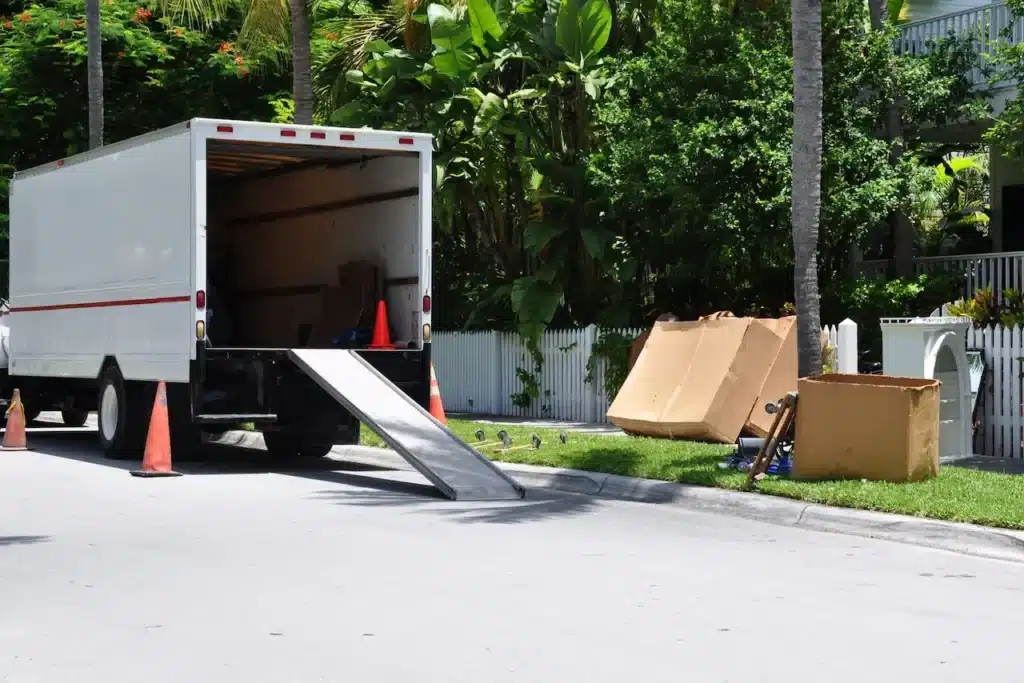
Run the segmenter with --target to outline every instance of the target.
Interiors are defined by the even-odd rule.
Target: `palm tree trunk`
[[[88,125],[89,139],[89,148],[94,149],[103,146],[104,130],[103,74],[101,25],[100,10],[100,0],[86,0],[87,64]]]
[[[797,312],[799,373],[801,377],[820,374],[822,367],[820,308],[818,285],[817,251],[821,200],[822,119],[823,84],[821,34],[821,0],[793,0],[791,8],[794,81],[793,99],[792,202],[792,230],[793,234],[795,302]]]
[[[312,90],[310,29],[308,12],[306,0],[289,0],[292,37],[293,93],[295,108],[295,123],[308,125],[313,123],[313,99]]]

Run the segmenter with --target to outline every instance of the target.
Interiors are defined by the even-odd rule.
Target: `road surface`
[[[970,558],[927,549],[783,527],[665,507],[532,492],[525,502],[505,504],[451,503],[431,497],[405,473],[329,470],[319,463],[288,474],[232,457],[202,468],[176,463],[188,475],[177,479],[135,479],[125,471],[133,464],[100,459],[91,433],[54,436],[29,435],[32,452],[0,453],[0,680],[21,683],[178,683],[182,681],[438,683],[713,682],[1016,681],[1023,676],[1017,648],[1024,628],[1024,566]]]

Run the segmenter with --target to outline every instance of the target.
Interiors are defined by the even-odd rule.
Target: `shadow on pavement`
[[[50,536],[32,535],[22,535],[20,536],[0,536],[0,547],[14,545],[28,545],[46,542],[50,540]]]
[[[374,489],[406,497],[417,496],[411,500],[445,500],[439,491],[430,484],[397,480],[393,476],[408,476],[408,472],[397,472],[391,467],[326,458],[281,462],[274,459],[264,450],[216,444],[206,444],[197,452],[185,455],[174,453],[173,466],[175,471],[188,476],[256,474],[279,474],[356,487]],[[127,471],[139,469],[140,461],[136,459],[119,460],[106,457],[98,446],[95,430],[57,428],[51,429],[31,428],[28,433],[29,448],[43,456],[52,456]],[[379,473],[386,476],[368,476],[359,473]]]
[[[528,489],[524,500],[498,503],[479,501],[456,501],[444,506],[424,506],[428,501],[398,494],[393,492],[353,491],[336,491],[328,490],[317,492],[316,497],[322,500],[327,500],[345,506],[408,508],[420,512],[437,515],[459,523],[517,524],[586,513],[597,506],[597,501],[587,496]],[[442,498],[437,492],[434,498]]]
[[[343,485],[352,489],[319,491],[316,497],[341,505],[420,508],[419,512],[428,512],[462,523],[487,523],[512,524],[586,513],[597,505],[590,497],[530,489],[524,500],[497,503],[484,501],[448,501],[433,485],[407,479],[420,476],[409,471],[381,465],[328,458],[282,462],[274,460],[265,450],[218,444],[206,444],[197,452],[184,455],[174,452],[173,469],[187,476],[255,474],[278,474]],[[138,459],[118,460],[107,458],[98,446],[95,429],[40,426],[37,422],[28,431],[28,447],[42,456],[50,456],[127,471],[136,469],[141,465]],[[445,506],[427,504],[445,501]]]

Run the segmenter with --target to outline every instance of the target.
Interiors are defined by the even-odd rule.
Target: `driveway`
[[[178,683],[182,681],[440,683],[683,681],[813,682],[1018,680],[1021,668],[1016,649],[1024,623],[1024,566],[970,558],[916,547],[788,528],[672,508],[532,491],[525,501],[505,504],[453,503],[438,499],[410,473],[380,472],[325,462],[286,472],[246,452],[218,451],[212,464],[175,463],[184,478],[144,480],[128,476],[129,464],[100,458],[93,434],[79,430],[46,436],[32,429],[29,452],[0,453],[0,680],[22,683]]]

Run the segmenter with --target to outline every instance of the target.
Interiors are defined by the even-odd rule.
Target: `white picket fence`
[[[967,335],[967,349],[980,350],[987,367],[987,374],[982,385],[976,418],[980,425],[975,435],[974,450],[980,454],[1009,458],[1022,458],[1022,440],[1024,436],[1024,392],[1022,388],[1024,340],[1020,326],[1011,330],[1000,325],[992,328],[969,329]]]
[[[447,411],[596,423],[606,421],[606,412],[611,400],[604,392],[604,362],[597,363],[594,382],[586,382],[588,362],[594,342],[602,332],[617,332],[635,339],[642,329],[599,330],[595,325],[582,329],[550,330],[542,337],[540,348],[543,358],[542,369],[536,376],[540,383],[538,396],[525,408],[514,404],[512,396],[525,390],[519,368],[533,375],[535,371],[534,362],[521,338],[516,333],[491,331],[473,332],[438,332],[434,334],[433,349],[435,368]]]
[[[534,363],[520,337],[514,333],[490,331],[470,332],[435,332],[433,339],[433,357],[446,411],[595,423],[607,422],[606,412],[613,397],[605,394],[605,362],[600,358],[595,364],[594,382],[586,382],[588,362],[594,342],[604,333],[618,333],[633,339],[644,330],[640,328],[599,330],[595,325],[583,329],[551,330],[544,334],[540,346],[544,365],[537,375],[539,395],[525,407],[517,406],[512,396],[523,391],[524,385],[518,369],[534,374]],[[842,362],[839,327],[823,328],[823,333],[838,350]],[[854,343],[851,353],[855,367],[856,347]]]

